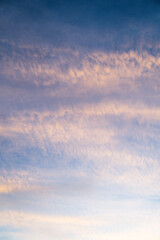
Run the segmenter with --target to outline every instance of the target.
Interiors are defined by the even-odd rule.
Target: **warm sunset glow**
[[[160,118],[160,39],[159,27],[160,5],[159,1],[102,0],[61,0],[52,1],[42,0],[2,0],[0,4],[0,240],[160,240],[160,156],[159,152]]]

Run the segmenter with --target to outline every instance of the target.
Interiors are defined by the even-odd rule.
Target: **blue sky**
[[[116,1],[45,1],[40,0],[28,1],[0,1],[0,239],[20,240],[65,240],[136,240],[159,240],[160,236],[160,153],[159,149],[160,139],[160,99],[159,95],[160,85],[160,36],[159,32],[160,6],[160,1],[128,1],[124,0]]]

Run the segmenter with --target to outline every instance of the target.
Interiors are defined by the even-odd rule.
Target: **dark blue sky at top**
[[[0,39],[7,39],[14,42],[18,42],[28,44],[32,43],[41,44],[48,44],[57,47],[71,47],[75,48],[80,47],[91,49],[122,50],[146,48],[156,48],[159,38],[160,1],[156,0],[137,1],[119,0],[113,1],[109,0],[75,1],[53,1],[37,0],[29,1],[25,0],[11,1],[1,1],[0,8],[0,33]]]

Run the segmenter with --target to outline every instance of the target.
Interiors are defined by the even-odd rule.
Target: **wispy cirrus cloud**
[[[53,236],[62,240],[65,236],[68,240],[71,234],[76,239],[82,239],[85,237],[90,238],[95,237],[97,240],[99,236],[103,239],[109,237],[116,240],[120,233],[122,238],[126,239],[128,238],[133,239],[137,235],[134,233],[135,229],[139,236],[146,237],[146,239],[150,239],[150,236],[153,234],[149,227],[144,233],[145,226],[152,226],[152,230],[153,229],[157,231],[158,228],[158,224],[155,224],[158,218],[158,214],[157,213],[150,224],[151,213],[149,211],[147,212],[148,216],[145,214],[140,216],[137,211],[130,210],[130,205],[126,207],[131,211],[122,215],[122,211],[117,211],[117,209],[113,212],[108,211],[107,215],[100,218],[99,217],[81,216],[55,216],[44,214],[37,214],[29,213],[14,211],[3,211],[0,215],[3,220],[2,224],[14,226],[14,228],[19,227],[23,229],[21,233],[15,233],[12,235],[18,238],[18,239],[24,235],[28,239],[30,235],[36,238],[43,239],[44,237],[51,240]],[[158,239],[158,233],[156,232],[154,235],[155,239]],[[118,224],[123,229],[115,228]],[[94,225],[94,230],[92,229]]]
[[[79,88],[75,91],[86,91],[100,88],[101,90],[109,91],[113,90],[118,91],[117,87],[124,86],[124,84],[133,90],[134,88],[142,85],[142,79],[151,77],[155,71],[159,72],[159,67],[160,59],[159,55],[155,56],[145,51],[141,53],[132,51],[119,53],[95,52],[89,53],[81,51],[74,51],[70,49],[61,48],[59,49],[53,49],[37,48],[31,47],[31,49],[21,48],[17,48],[16,46],[12,48],[13,57],[3,56],[3,67],[1,73],[10,80],[12,76],[12,85],[22,87],[28,84],[28,87],[42,87],[47,88],[53,86],[52,92],[60,90],[63,91],[63,88],[71,89],[75,86]],[[141,81],[137,81],[140,79],[141,77]]]

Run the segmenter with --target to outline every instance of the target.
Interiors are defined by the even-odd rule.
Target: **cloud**
[[[18,88],[23,86],[33,88],[41,87],[45,88],[52,87],[49,92],[55,95],[60,91],[64,92],[69,88],[70,90],[75,89],[76,93],[90,90],[99,89],[106,92],[111,91],[117,91],[122,90],[122,86],[126,85],[127,88],[133,90],[138,87],[141,86],[143,81],[138,79],[151,76],[156,70],[158,73],[160,60],[159,55],[154,56],[146,52],[140,54],[133,51],[118,53],[96,52],[90,53],[80,52],[62,48],[58,49],[32,48],[28,51],[25,47],[19,49],[20,55],[17,51],[15,47],[13,47],[13,58],[7,57],[4,56],[3,66],[1,74],[8,78],[8,82],[10,84]],[[25,56],[26,59],[22,60],[21,55]],[[9,81],[12,77],[12,81]]]
[[[0,2],[0,110],[0,235],[0,239],[47,240],[53,239],[57,240],[106,239],[114,240],[121,239],[159,239],[159,213],[160,179],[159,120],[160,116],[159,103],[160,78],[159,31],[159,5],[154,1],[128,1],[124,0],[116,1],[62,1],[48,1],[38,0],[28,1],[10,0]]]
[[[58,196],[79,194],[87,194],[85,193],[92,191],[92,184],[90,180],[87,176],[83,171],[78,171],[72,170],[72,174],[70,171],[72,169],[65,169],[67,170],[59,169],[53,170],[46,169],[46,170],[39,168],[30,168],[26,170],[15,170],[9,171],[5,170],[1,170],[0,175],[0,194],[4,194],[10,198],[11,194],[19,196],[19,194],[26,195],[27,196],[31,194],[35,197],[42,194],[45,196],[49,195]]]
[[[105,98],[100,101],[92,101],[89,94],[85,101],[75,102],[66,105],[62,103],[57,108],[50,110],[46,104],[44,109],[40,111],[26,108],[24,103],[21,110],[15,111],[7,116],[2,115],[0,128],[1,132],[2,163],[3,168],[9,167],[14,168],[24,166],[41,167],[61,169],[64,168],[83,172],[84,175],[88,174],[91,182],[96,180],[104,183],[119,184],[129,189],[131,187],[133,191],[140,192],[145,186],[144,194],[154,194],[160,190],[157,184],[159,180],[159,160],[158,162],[159,151],[157,145],[159,141],[157,128],[160,114],[159,109],[153,101],[152,104],[148,104],[143,101],[126,101],[117,95],[112,99]],[[33,182],[28,185],[24,183],[19,185],[13,181],[13,184],[3,183],[1,186],[1,192],[5,193],[15,191],[23,191],[22,185],[24,185],[24,191],[29,191],[36,190],[43,191],[40,186]],[[158,59],[153,57],[143,63],[141,57],[138,65],[141,70],[139,76],[146,71],[148,76],[152,70],[151,66],[158,68]],[[97,61],[103,66],[104,58],[108,56],[100,54]],[[140,95],[143,88],[138,86],[135,90]],[[57,186],[51,186],[46,185],[45,188],[55,190]],[[117,73],[117,85],[121,84],[121,79]],[[88,85],[84,85],[80,83],[81,88],[86,90]],[[121,59],[132,58],[126,54]],[[121,87],[117,87],[117,92],[121,92]],[[132,81],[138,81],[134,75]],[[130,72],[126,79],[130,80]],[[66,82],[69,90],[70,82]],[[121,60],[117,60],[120,65]],[[97,84],[96,92],[99,87]],[[92,85],[88,87],[92,89]],[[145,189],[148,185],[148,190]]]
[[[142,215],[135,211],[135,205],[133,209],[128,208],[129,212],[124,211],[123,215],[121,210],[116,210],[111,213],[107,207],[105,210],[108,210],[108,214],[101,216],[102,217],[91,215],[93,216],[56,216],[49,214],[36,214],[28,212],[20,211],[22,212],[14,211],[4,211],[0,213],[1,219],[1,226],[8,225],[14,227],[20,227],[24,230],[19,234],[15,233],[19,240],[19,237],[24,237],[24,239],[29,239],[30,234],[36,238],[41,239],[45,238],[48,239],[56,238],[63,239],[65,235],[68,240],[71,236],[75,239],[83,239],[84,237],[89,239],[93,237],[97,240],[99,236],[103,239],[109,238],[115,240],[119,235],[121,239],[134,239],[138,234],[143,239],[148,239],[153,234],[152,230],[155,230],[154,238],[158,240],[159,232],[159,226],[157,223],[158,217],[157,213],[153,218],[150,211],[141,211]],[[148,228],[147,233],[144,227],[149,225],[153,228]],[[117,223],[122,229],[116,227]]]

